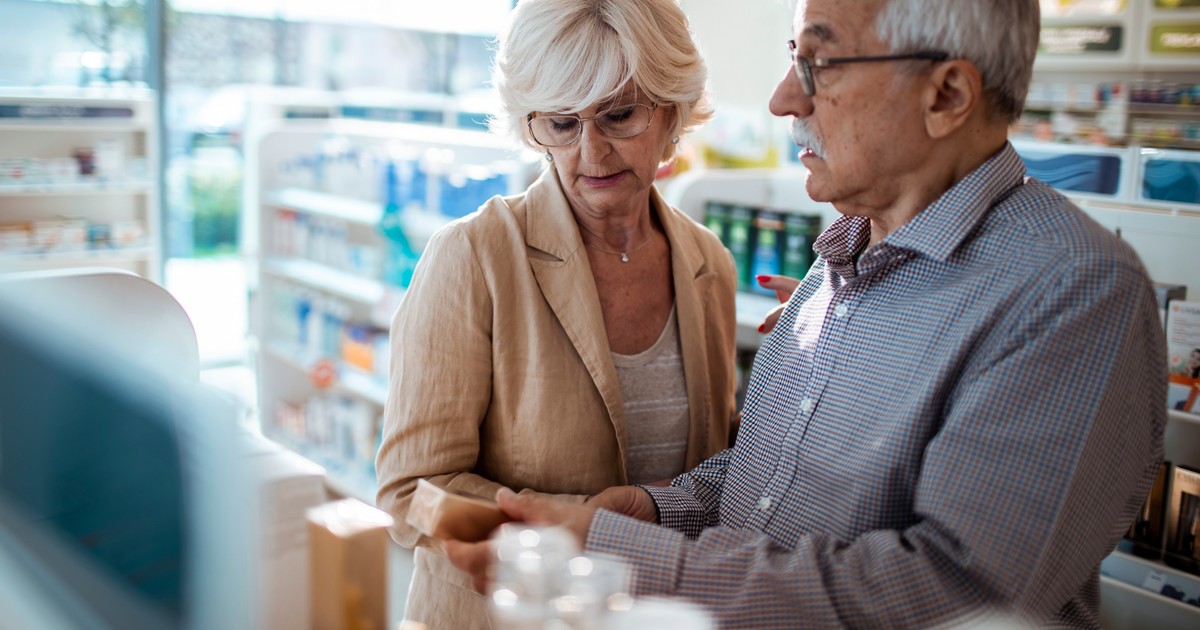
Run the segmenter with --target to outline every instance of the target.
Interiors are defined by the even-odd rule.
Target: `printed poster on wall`
[[[1154,23],[1150,29],[1149,44],[1149,51],[1156,54],[1165,54],[1185,56],[1200,56],[1200,21],[1190,23]]]
[[[1200,0],[1154,0],[1154,6],[1159,9],[1164,10],[1174,10],[1196,8],[1200,8]]]
[[[1106,16],[1116,16],[1124,12],[1128,4],[1128,0],[1040,0],[1042,18],[1067,17],[1083,16],[1087,17]],[[1164,3],[1170,0],[1157,0]]]

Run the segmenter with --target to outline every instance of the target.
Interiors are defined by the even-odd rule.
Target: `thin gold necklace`
[[[632,249],[620,251],[613,251],[604,249],[591,244],[585,240],[584,244],[593,249],[600,252],[613,255],[619,255],[621,263],[628,263],[629,259],[628,254],[637,251],[653,240],[653,234],[643,242]]]

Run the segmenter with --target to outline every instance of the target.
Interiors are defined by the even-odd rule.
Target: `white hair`
[[[539,111],[577,112],[615,97],[632,81],[637,90],[671,109],[660,108],[660,115],[673,110],[672,136],[679,136],[708,120],[713,115],[706,90],[707,70],[693,40],[687,19],[676,0],[520,0],[500,37],[492,78],[499,95],[503,114],[489,121],[494,130],[512,135],[531,149],[542,149],[529,134],[526,125],[527,115]],[[676,145],[669,143],[664,149],[663,162],[672,158]]]
[[[924,50],[939,50],[949,53],[951,57],[970,61],[978,67],[993,115],[1015,122],[1023,109],[1029,86],[1040,33],[1040,6],[1038,0],[887,0],[876,21],[877,36],[896,53]]]

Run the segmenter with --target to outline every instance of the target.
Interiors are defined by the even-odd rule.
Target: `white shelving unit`
[[[456,216],[475,209],[485,198],[453,197],[459,208],[439,208],[449,198],[440,188],[459,186],[464,175],[490,174],[485,180],[505,194],[522,190],[536,173],[536,156],[516,151],[509,143],[488,133],[447,127],[341,118],[341,113],[365,110],[319,97],[307,103],[328,113],[315,119],[256,115],[247,128],[247,153],[255,155],[256,170],[248,174],[245,195],[258,208],[248,233],[258,235],[249,249],[255,285],[251,301],[251,325],[257,349],[258,393],[264,433],[325,467],[331,490],[374,503],[373,462],[386,395],[387,327],[404,291],[383,272],[389,242],[379,230],[385,213],[388,162],[424,172],[424,179],[403,181],[421,200],[396,198],[406,236],[418,252],[434,231]],[[331,409],[349,416],[327,420],[312,415]],[[275,101],[261,111],[287,112],[290,106]],[[362,338],[347,340],[347,330],[355,330]],[[402,172],[409,179],[416,171]]]
[[[157,151],[154,98],[147,90],[2,89],[0,97],[0,270],[29,270],[77,266],[102,266],[126,269],[155,282],[161,281],[160,226],[155,179]]]
[[[1042,0],[1042,39],[1025,113],[1016,132],[1031,145],[1042,145],[1038,153],[1051,152],[1066,156],[1057,161],[1065,186],[1099,185],[1108,189],[1098,194],[1117,202],[1139,202],[1144,190],[1161,186],[1162,175],[1154,186],[1146,186],[1143,177],[1147,164],[1163,157],[1160,150],[1171,150],[1178,154],[1200,154],[1200,8],[1189,2],[1161,3],[1154,0]],[[1106,165],[1104,183],[1082,184],[1080,169],[1098,170],[1094,154],[1103,150],[1122,155],[1119,175]],[[1152,195],[1191,197],[1182,201],[1200,208],[1191,179],[1181,168],[1167,177],[1179,179],[1177,192],[1155,190]],[[1111,190],[1112,184],[1120,180],[1120,190]],[[1162,205],[1158,196],[1149,203]]]
[[[1106,630],[1137,630],[1148,628],[1167,630],[1187,630],[1200,627],[1200,607],[1169,598],[1161,594],[1164,585],[1171,585],[1192,599],[1200,597],[1200,576],[1177,570],[1160,561],[1149,560],[1118,551],[1104,561],[1101,568],[1102,622]],[[1194,468],[1200,468],[1200,416],[1170,410],[1165,440],[1165,459],[1173,464],[1181,464]]]

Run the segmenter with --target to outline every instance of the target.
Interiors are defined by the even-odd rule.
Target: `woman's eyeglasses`
[[[560,147],[575,143],[581,136],[584,121],[592,121],[600,132],[609,137],[619,139],[634,137],[644,132],[650,127],[658,102],[649,105],[641,104],[631,104],[621,105],[604,110],[591,117],[582,117],[572,114],[552,114],[532,113],[527,116],[527,125],[535,141],[542,146],[551,147]]]

